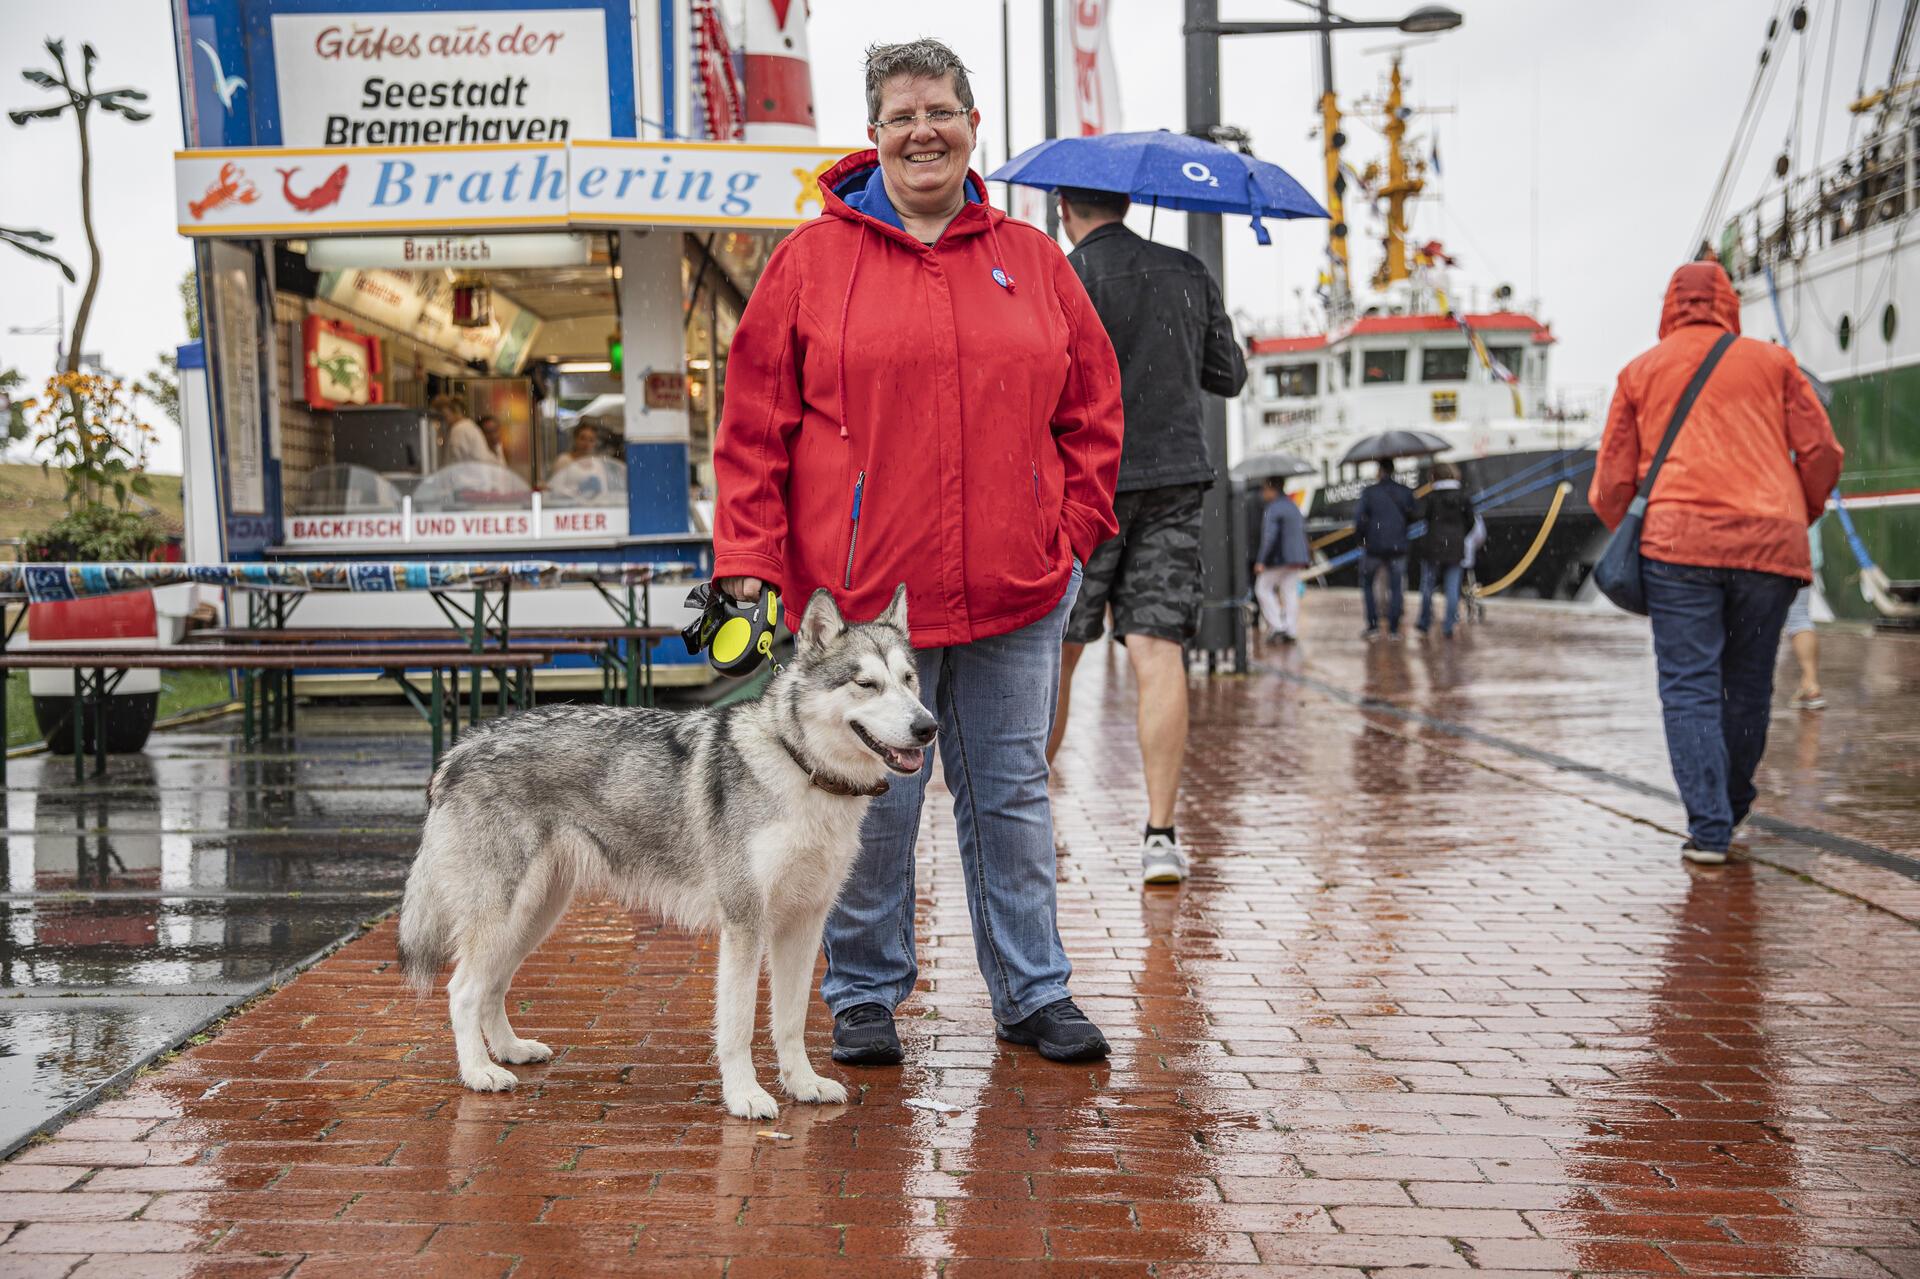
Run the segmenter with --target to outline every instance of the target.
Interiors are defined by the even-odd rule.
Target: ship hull
[[[1783,340],[1803,366],[1832,388],[1828,410],[1837,439],[1846,453],[1838,486],[1864,551],[1905,596],[1920,592],[1920,431],[1914,428],[1920,413],[1920,237],[1909,234],[1916,213],[1775,264],[1772,289],[1763,273],[1741,280],[1743,331],[1752,336]],[[1862,567],[1831,504],[1820,528],[1822,593],[1837,617],[1852,621],[1888,623],[1861,590]]]

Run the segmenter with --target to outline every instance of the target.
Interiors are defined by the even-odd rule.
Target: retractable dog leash
[[[706,650],[711,665],[719,674],[734,677],[750,674],[764,657],[777,672],[781,665],[771,657],[776,628],[781,616],[778,591],[764,584],[758,598],[750,604],[740,603],[712,583],[702,583],[689,594],[685,605],[700,610],[700,616],[681,631],[690,654]]]

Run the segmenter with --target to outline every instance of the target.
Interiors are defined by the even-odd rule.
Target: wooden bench
[[[104,702],[130,669],[224,669],[239,672],[243,687],[244,737],[249,743],[255,739],[254,686],[264,672],[291,672],[296,669],[377,669],[394,681],[431,726],[433,759],[436,764],[448,740],[447,675],[453,675],[452,740],[457,741],[459,728],[458,672],[466,669],[477,679],[481,672],[528,674],[551,659],[550,648],[474,650],[466,647],[337,645],[271,650],[259,645],[221,646],[203,645],[81,650],[44,649],[0,651],[0,671],[52,669],[75,671],[77,721],[74,736],[75,781],[84,780],[85,730],[91,715],[96,745],[96,777],[106,770]],[[424,693],[407,680],[407,670],[430,670],[430,689]],[[263,736],[273,716],[271,702],[262,701],[259,728]],[[531,679],[520,680],[520,706],[530,704]],[[285,725],[291,727],[291,702],[281,708]],[[0,751],[0,785],[5,781],[5,753]]]
[[[590,626],[513,627],[503,638],[483,631],[482,647],[512,651],[515,641],[533,639],[541,650],[558,655],[585,655],[593,658],[603,671],[602,701],[618,705],[616,694],[624,684],[627,705],[653,705],[653,646],[680,634],[679,628],[659,626]],[[338,628],[262,626],[208,628],[191,632],[185,637],[188,643],[298,644],[325,645],[344,643],[435,643],[472,644],[467,633],[444,627]]]

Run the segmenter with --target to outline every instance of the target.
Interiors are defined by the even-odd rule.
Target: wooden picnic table
[[[76,672],[74,751],[76,781],[84,780],[85,732],[90,716],[95,728],[96,776],[105,772],[105,702],[130,669],[226,669],[238,672],[243,686],[243,736],[249,744],[255,739],[254,684],[271,685],[260,678],[264,672],[290,673],[297,669],[378,669],[395,682],[431,726],[433,758],[437,764],[451,724],[451,740],[457,743],[460,724],[459,671],[471,671],[477,686],[480,672],[494,671],[506,689],[505,672],[513,671],[525,676],[551,659],[551,649],[531,647],[509,650],[491,648],[479,651],[463,646],[344,645],[275,650],[259,645],[200,645],[132,648],[0,650],[0,670],[64,669]],[[415,689],[405,672],[420,669],[432,672],[429,690]],[[261,699],[260,731],[266,732],[273,708],[270,699]],[[520,706],[530,703],[531,680],[520,682]],[[292,725],[291,699],[280,707],[287,727]],[[5,780],[5,752],[0,749],[0,786]],[[9,712],[0,711],[0,730],[8,727]],[[452,701],[447,698],[449,674],[452,679]]]

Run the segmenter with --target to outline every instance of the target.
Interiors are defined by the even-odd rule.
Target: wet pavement
[[[1198,685],[1182,834],[1196,865],[1185,887],[1143,893],[1138,882],[1139,768],[1124,659],[1098,648],[1082,663],[1057,789],[1060,915],[1080,1001],[1115,1041],[1108,1065],[1060,1066],[997,1043],[973,955],[950,815],[930,803],[920,862],[921,989],[901,1010],[906,1066],[855,1072],[825,1063],[828,1018],[816,1007],[809,1037],[826,1073],[861,1086],[853,1105],[785,1108],[777,1126],[726,1118],[709,1058],[713,945],[602,903],[576,907],[515,982],[516,1028],[561,1050],[505,1097],[459,1090],[440,997],[416,1001],[395,973],[392,922],[381,923],[173,1060],[1,1166],[0,1275],[284,1274],[633,1275],[1401,1276],[1422,1273],[1920,1275],[1920,928],[1908,876],[1859,855],[1914,853],[1912,706],[1920,643],[1894,638],[1830,638],[1826,718],[1778,717],[1754,855],[1778,862],[1691,870],[1679,862],[1643,626],[1617,619],[1508,607],[1452,648],[1362,646],[1352,599],[1315,595],[1305,644],[1249,677]],[[227,834],[157,847],[156,866],[233,865],[232,845],[277,850],[243,881],[370,892],[393,886],[406,855],[379,849],[416,814],[395,795],[421,773],[346,734],[283,761],[287,841],[246,845],[236,831],[246,788],[218,775],[223,746],[212,736],[176,744]],[[180,980],[209,981],[225,953],[155,919],[153,935],[179,938]],[[356,814],[329,786],[358,786],[377,818]],[[258,963],[298,951],[248,934]],[[755,1058],[771,1080],[763,1005]],[[944,1115],[905,1105],[918,1097],[959,1107]]]
[[[112,757],[107,777],[74,784],[69,759],[38,756],[10,761],[4,841],[5,928],[0,928],[0,1152],[11,1149],[64,1109],[174,1044],[385,910],[396,898],[415,847],[426,763],[422,745],[399,717],[319,712],[304,723],[299,741],[243,746],[226,721],[156,734],[145,754]]]

